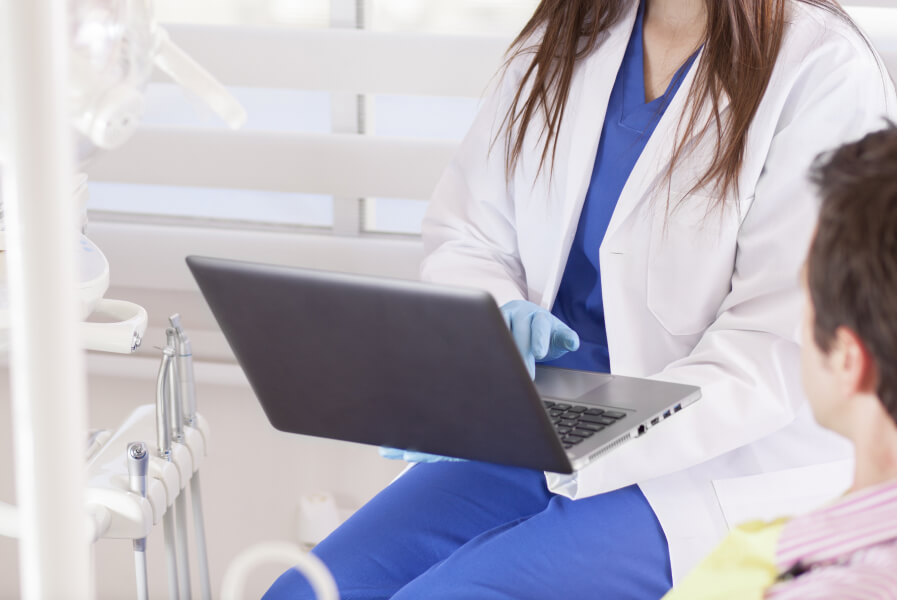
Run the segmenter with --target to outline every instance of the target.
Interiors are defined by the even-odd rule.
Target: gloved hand
[[[574,331],[544,308],[525,300],[514,300],[503,305],[500,309],[511,331],[514,340],[524,360],[532,379],[534,378],[536,361],[544,361],[553,360],[562,356],[567,352],[577,350],[580,345],[579,337]]]
[[[442,456],[414,451],[385,447],[379,447],[379,454],[384,458],[396,460],[404,460],[408,462],[425,462],[429,463],[436,462],[464,462],[464,459]]]

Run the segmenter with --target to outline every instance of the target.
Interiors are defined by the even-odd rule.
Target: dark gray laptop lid
[[[493,298],[484,292],[417,283],[201,257],[187,257],[187,263],[272,425],[283,431],[355,442],[393,447],[558,472],[572,471]]]

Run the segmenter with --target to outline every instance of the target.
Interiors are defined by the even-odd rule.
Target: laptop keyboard
[[[567,449],[581,442],[626,416],[624,412],[549,401],[543,401],[552,422],[558,433],[563,446]]]

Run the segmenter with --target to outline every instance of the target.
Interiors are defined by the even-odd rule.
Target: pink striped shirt
[[[786,524],[779,540],[776,557],[779,572],[787,574],[766,591],[765,597],[777,600],[894,600],[897,596],[897,556],[896,552],[897,524],[897,483],[893,481],[855,492],[824,508],[794,519]]]

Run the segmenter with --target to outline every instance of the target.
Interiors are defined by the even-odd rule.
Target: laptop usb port
[[[682,403],[678,404],[673,408],[673,412],[679,412],[681,409],[682,408],[681,404]]]
[[[657,424],[659,422],[660,418],[661,417],[656,417],[651,420],[651,425],[653,426]]]
[[[666,419],[670,417],[672,413],[669,409],[663,414],[663,418]]]

